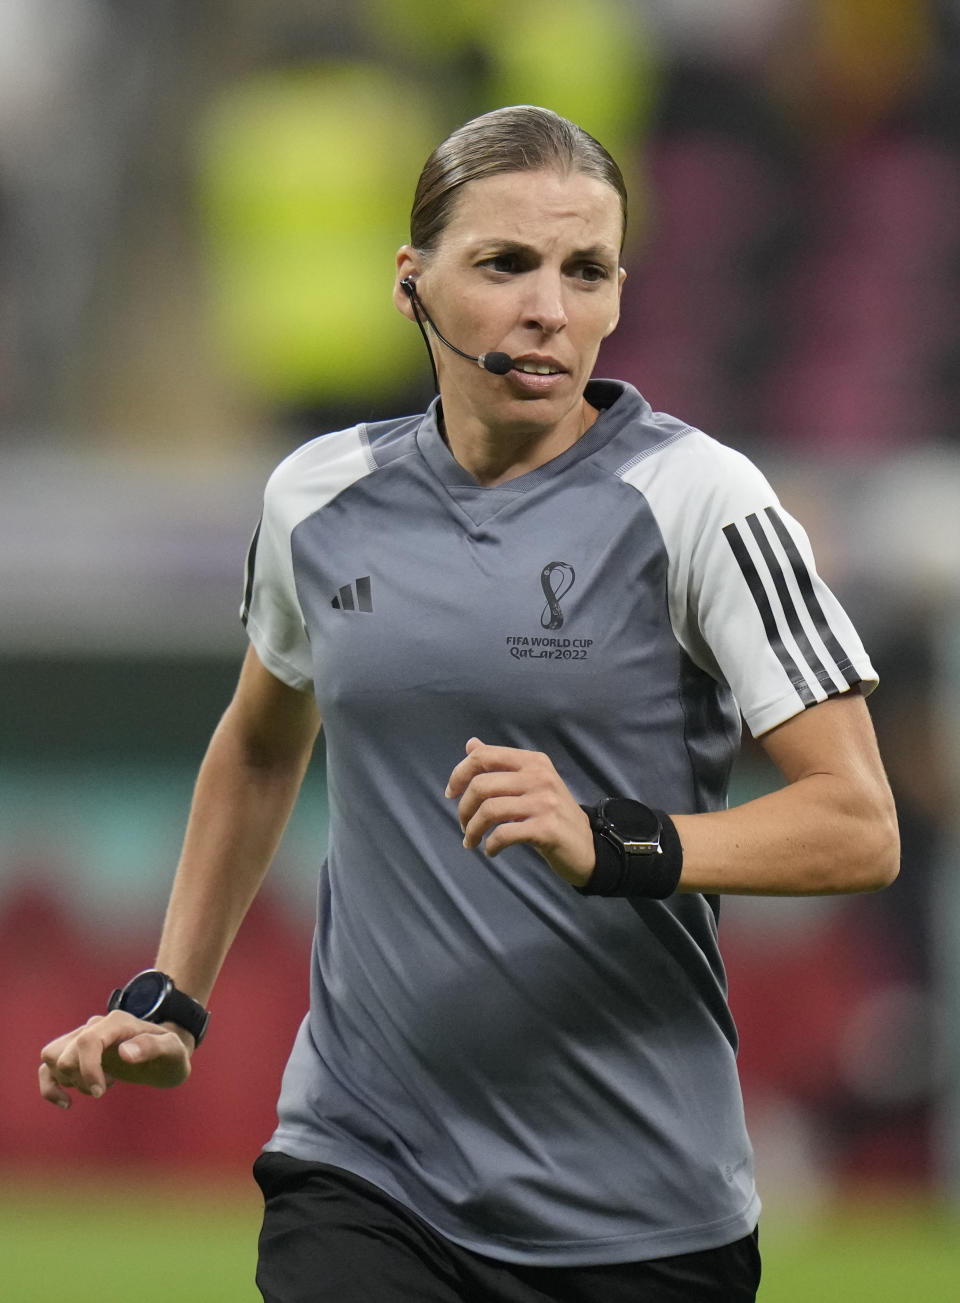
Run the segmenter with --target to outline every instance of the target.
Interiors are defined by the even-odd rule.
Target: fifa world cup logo
[[[543,568],[540,579],[546,602],[541,617],[540,623],[543,628],[551,631],[560,629],[565,621],[559,599],[569,591],[575,580],[575,570],[570,564],[560,561],[552,561]]]

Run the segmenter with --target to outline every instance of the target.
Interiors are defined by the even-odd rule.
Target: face
[[[410,304],[398,283],[405,275],[416,278],[418,294],[440,330],[456,347],[473,354],[501,350],[515,359],[516,367],[504,377],[492,375],[433,341],[447,428],[458,422],[478,424],[488,430],[534,434],[572,428],[582,421],[584,388],[592,372],[600,345],[617,324],[623,271],[618,264],[623,222],[618,195],[606,182],[584,174],[541,170],[501,174],[467,183],[436,249],[425,257],[407,245],[399,251],[394,299],[399,310],[412,319]]]

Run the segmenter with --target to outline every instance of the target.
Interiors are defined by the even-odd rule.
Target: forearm
[[[688,892],[781,895],[827,894],[875,890],[893,881],[899,868],[899,840],[895,810],[863,698],[850,694],[807,711],[767,734],[760,742],[787,781],[783,789],[727,811],[671,816],[682,848],[682,871],[677,890]],[[457,801],[465,848],[474,849],[482,843],[490,856],[519,841],[533,846],[559,876],[579,889],[586,887],[596,868],[596,844],[590,823],[546,755],[521,749],[490,746],[473,737],[466,744],[466,757],[452,770],[446,794]]]
[[[180,988],[205,1004],[234,937],[267,872],[296,799],[309,758],[309,749],[280,761],[251,754],[228,713],[213,736],[198,777],[181,856],[170,899],[155,965],[172,976]]]
[[[676,816],[674,820],[683,848],[683,867],[679,890],[689,892],[771,895],[828,894],[876,890],[892,882],[899,865],[899,842],[892,802],[844,787],[832,775],[814,774],[736,808],[716,813]]]

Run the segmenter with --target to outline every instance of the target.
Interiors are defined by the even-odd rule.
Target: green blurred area
[[[0,1259],[4,1264],[4,1298],[13,1303],[45,1303],[64,1294],[76,1303],[255,1303],[260,1297],[253,1283],[260,1212],[259,1196],[251,1179],[199,1186],[189,1183],[141,1184],[128,1177],[115,1185],[107,1172],[76,1192],[6,1180],[0,1202]],[[960,1238],[957,1221],[945,1208],[922,1202],[851,1203],[791,1225],[782,1212],[761,1226],[764,1272],[760,1303],[902,1303],[906,1298],[941,1303],[956,1299],[960,1272]]]
[[[0,1259],[3,1263],[3,1297],[11,1303],[49,1303],[53,1298],[68,1297],[77,1303],[254,1303],[261,1298],[253,1283],[260,1212],[260,1196],[252,1182],[197,1187],[184,1180],[163,1185],[137,1182],[128,1175],[115,1184],[111,1173],[103,1172],[87,1186],[69,1191],[32,1185],[22,1190],[22,1178],[14,1173],[5,1181],[0,1203]]]
[[[326,399],[394,393],[419,355],[420,342],[400,316],[387,310],[395,251],[405,238],[410,183],[439,133],[436,118],[417,89],[374,65],[320,63],[266,71],[230,88],[210,108],[200,131],[199,206],[205,225],[213,327],[223,359],[252,387],[273,401],[306,402],[319,393]]]
[[[490,6],[439,12],[433,3],[419,25],[407,5],[398,24],[397,6],[372,6],[402,43],[429,32],[446,59],[461,59],[449,94],[424,95],[416,49],[402,71],[363,57],[299,59],[260,69],[231,83],[205,105],[196,133],[197,208],[203,235],[210,335],[219,361],[237,382],[268,404],[292,406],[350,400],[368,404],[402,390],[421,355],[419,337],[388,305],[396,250],[408,237],[408,209],[416,177],[433,146],[464,119],[500,105],[521,102],[546,104],[572,118],[603,141],[621,163],[631,187],[634,229],[643,210],[642,184],[633,167],[657,88],[656,68],[642,22],[611,0],[573,0],[561,10],[543,0],[498,0],[505,21],[491,22]]]

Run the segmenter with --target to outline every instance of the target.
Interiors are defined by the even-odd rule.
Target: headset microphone
[[[436,368],[428,338],[421,318],[421,314],[430,325],[437,336],[445,346],[459,356],[478,365],[482,369],[496,375],[505,375],[514,368],[514,361],[508,354],[501,352],[493,352],[476,355],[467,354],[448,341],[439,331],[419,297],[416,288],[416,283],[412,277],[405,277],[400,282],[401,287],[409,297],[415,318],[427,345],[433,370],[435,386],[439,392]]]

